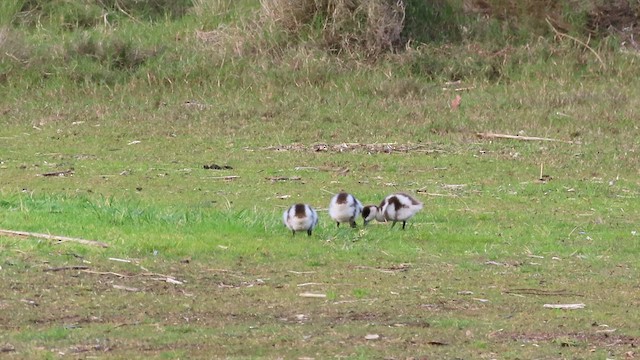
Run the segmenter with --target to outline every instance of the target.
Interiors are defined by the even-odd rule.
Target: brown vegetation
[[[391,50],[401,45],[401,34],[404,27],[405,13],[405,5],[403,1],[385,0],[364,1],[357,0],[261,0],[263,18],[278,26],[290,35],[295,36],[306,34],[311,39],[319,42],[332,53],[348,53],[361,52],[368,56],[375,55]]]

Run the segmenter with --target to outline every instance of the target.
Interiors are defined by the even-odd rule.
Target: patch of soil
[[[496,338],[500,339],[516,341],[528,343],[534,342],[556,342],[561,346],[575,346],[579,343],[587,343],[593,346],[628,346],[635,347],[640,346],[640,338],[618,334],[606,333],[569,333],[565,334],[555,333],[501,333],[496,334]]]
[[[614,0],[599,3],[588,15],[587,24],[587,30],[593,34],[599,36],[605,36],[609,34],[616,34],[621,37],[624,46],[640,52],[640,47],[638,38],[640,37],[640,3],[636,3],[635,5],[631,5],[631,1],[625,0]]]
[[[286,145],[270,146],[263,149],[264,150],[281,151],[297,151],[320,152],[334,152],[338,153],[347,152],[385,153],[400,152],[405,152],[441,153],[443,151],[439,149],[429,149],[426,145],[418,144],[375,143],[368,144],[366,143],[350,143],[330,144],[320,143],[307,146],[307,145],[295,143],[294,144]]]

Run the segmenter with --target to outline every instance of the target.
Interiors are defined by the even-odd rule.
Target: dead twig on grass
[[[114,272],[104,272],[88,270],[82,270],[82,272],[99,275],[111,275],[122,278],[127,278],[132,276],[130,275],[126,275]]]
[[[276,176],[272,177],[266,177],[265,179],[270,181],[273,183],[283,181],[300,181],[302,178],[298,176],[293,176],[289,177],[285,176]]]
[[[73,169],[69,169],[69,170],[60,171],[50,172],[39,174],[37,176],[49,177],[60,176],[72,175],[74,174],[74,170]]]
[[[124,285],[113,285],[112,287],[115,289],[128,291],[131,292],[137,292],[141,291],[139,288],[123,286]]]
[[[299,295],[300,297],[313,298],[326,298],[327,296],[326,294],[318,293],[312,293],[307,292],[303,293],[300,293]]]
[[[37,233],[18,231],[0,229],[0,235],[19,237],[24,237],[28,238],[30,237],[41,238],[51,240],[55,240],[61,242],[75,242],[87,245],[96,246],[106,248],[110,246],[105,243],[97,241],[78,238],[74,238],[68,237]]]
[[[544,308],[559,309],[571,310],[580,309],[584,308],[587,305],[580,303],[576,304],[544,304],[543,306]]]
[[[411,264],[402,263],[397,265],[393,265],[387,268],[376,267],[364,266],[356,266],[353,268],[358,269],[366,269],[378,271],[383,273],[394,274],[395,274],[399,272],[408,271],[408,270],[411,266]]]
[[[294,168],[296,171],[305,170],[312,170],[319,171],[334,172],[340,175],[346,175],[350,170],[349,168],[343,167],[333,167],[327,166],[313,167],[309,167],[299,166]]]
[[[127,275],[109,271],[107,272],[103,272],[87,270],[82,270],[82,272],[99,275],[110,275],[122,278],[128,278],[140,276],[148,276],[152,280],[161,281],[178,285],[184,284],[184,282],[176,279],[174,277],[156,273],[149,272],[132,275]]]
[[[428,190],[423,190],[419,189],[415,192],[425,195],[435,197],[459,197],[458,195],[454,194],[447,194],[431,193],[426,191]]]
[[[202,179],[209,179],[222,180],[229,181],[234,180],[240,178],[240,176],[234,175],[228,175],[230,176],[225,176],[209,177],[205,177]]]
[[[300,271],[288,270],[288,272],[294,274],[299,275],[314,274],[317,272],[313,271]]]
[[[87,266],[62,266],[64,267],[60,267],[48,268],[42,270],[45,272],[53,272],[71,270],[86,270],[90,268]]]
[[[566,290],[547,290],[528,288],[519,288],[517,289],[511,289],[504,291],[504,293],[511,294],[521,294],[532,295],[553,296],[580,296],[582,295],[577,295],[570,292]]]
[[[558,139],[550,138],[539,137],[525,136],[514,135],[502,134],[487,132],[479,132],[475,134],[480,138],[487,139],[509,139],[527,141],[539,141],[560,142],[570,144],[582,144],[578,141],[570,141]]]

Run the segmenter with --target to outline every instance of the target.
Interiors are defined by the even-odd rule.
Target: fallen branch
[[[539,295],[544,296],[581,296],[572,293],[566,290],[548,290],[528,288],[517,288],[515,289],[509,289],[503,292],[509,294]]]
[[[111,275],[122,278],[127,278],[132,276],[130,275],[126,275],[114,272],[103,272],[87,270],[82,270],[82,272],[99,275]]]
[[[178,285],[180,285],[184,284],[183,282],[171,277],[160,277],[158,278],[151,278],[151,280],[160,281]]]
[[[114,289],[123,290],[131,292],[137,292],[141,291],[139,288],[131,287],[120,285],[115,285],[114,283],[113,287]]]
[[[68,169],[70,170],[61,171],[49,172],[36,175],[39,176],[50,177],[57,176],[61,176],[72,175],[74,174],[74,170],[72,169]]]
[[[524,136],[515,135],[501,134],[486,132],[479,132],[475,134],[480,138],[489,139],[494,139],[498,138],[505,139],[510,139],[526,141],[542,141],[561,142],[571,144],[582,144],[578,141],[569,141],[551,138],[538,137]]]
[[[393,266],[389,268],[379,268],[367,266],[355,266],[354,268],[359,270],[362,269],[373,270],[389,274],[396,274],[399,272],[406,271],[410,268],[410,264],[401,264]]]
[[[54,240],[62,242],[66,242],[67,241],[80,243],[86,245],[97,246],[105,248],[109,247],[109,245],[105,243],[97,241],[78,238],[74,238],[68,237],[37,233],[19,231],[7,230],[0,229],[0,235],[19,237],[30,237],[41,238],[50,240]]]
[[[212,179],[223,180],[227,181],[234,180],[240,178],[240,176],[234,175],[230,175],[228,176],[224,176],[210,177],[206,177],[202,179]]]
[[[301,177],[297,176],[288,177],[286,176],[276,176],[272,177],[268,177],[264,178],[271,181],[271,182],[288,181],[297,181],[301,180]]]
[[[127,275],[109,271],[105,272],[94,271],[83,269],[82,272],[99,275],[110,275],[122,278],[129,278],[139,276],[148,276],[151,280],[167,282],[172,284],[181,285],[185,283],[171,276],[166,275],[157,273],[148,272],[131,275]]]
[[[62,266],[64,267],[60,267],[48,268],[42,270],[45,272],[53,272],[57,271],[74,270],[86,270],[90,268],[87,266]]]
[[[419,189],[415,192],[425,195],[435,197],[458,197],[458,195],[454,194],[448,194],[432,193],[428,192],[428,190]]]
[[[313,298],[326,298],[327,296],[326,294],[318,293],[312,293],[307,292],[303,293],[300,293],[299,295],[300,297]]]
[[[577,304],[544,304],[543,306],[544,308],[559,309],[566,309],[568,310],[581,309],[585,307],[585,304],[579,303]]]

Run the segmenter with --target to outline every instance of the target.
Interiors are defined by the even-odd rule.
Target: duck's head
[[[362,212],[362,216],[364,220],[364,226],[365,226],[372,220],[377,219],[379,211],[378,207],[375,205],[368,205],[363,207]]]

